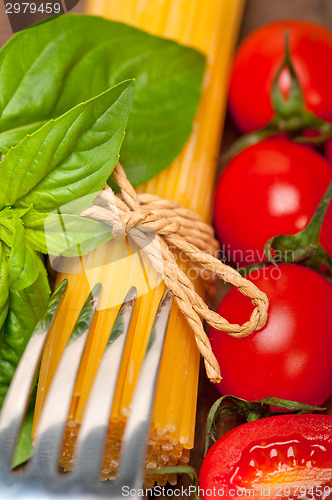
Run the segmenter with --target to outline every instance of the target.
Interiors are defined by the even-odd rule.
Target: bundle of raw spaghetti
[[[154,316],[165,286],[150,269],[145,269],[138,251],[128,256],[128,249],[125,243],[115,239],[99,247],[83,260],[71,259],[67,273],[57,274],[56,282],[69,277],[68,291],[53,325],[41,366],[35,417],[37,422],[59,359],[90,288],[96,272],[103,283],[102,303],[93,327],[75,388],[61,461],[64,468],[70,468],[73,447],[91,385],[120,304],[132,284],[138,288],[138,296],[130,328],[111,416],[108,440],[102,471],[103,477],[114,477],[117,468],[121,437],[128,412],[132,395]],[[174,163],[152,180],[137,189],[137,193],[152,193],[168,200],[174,200],[195,211],[207,222],[210,218],[211,200],[226,104],[226,97],[229,67],[243,6],[243,0],[209,0],[208,5],[200,0],[90,0],[87,7],[88,13],[104,16],[117,21],[122,21],[157,35],[171,38],[197,49],[208,57],[202,97],[190,139]],[[146,468],[152,470],[166,465],[187,464],[194,440],[199,364],[199,354],[193,334],[185,318],[177,307],[173,304],[163,355],[152,422]],[[203,295],[204,287],[196,271],[193,275],[196,290]],[[177,480],[173,477],[158,477],[158,483]]]

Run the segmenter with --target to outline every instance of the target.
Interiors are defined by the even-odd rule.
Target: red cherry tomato
[[[324,153],[329,162],[332,163],[332,138],[331,138],[325,142],[324,147]]]
[[[263,26],[249,35],[241,44],[235,58],[230,82],[229,101],[231,114],[241,131],[248,132],[259,128],[267,124],[273,115],[271,100],[271,89],[275,75],[283,60],[285,47],[285,31],[290,30],[290,49],[293,63],[303,91],[306,107],[322,119],[332,122],[332,33],[321,26],[310,22],[302,21],[277,21]],[[280,75],[279,85],[283,94],[287,96],[290,86],[289,72],[286,68]]]
[[[322,405],[332,392],[332,365],[331,361],[332,343],[331,327],[332,321],[332,285],[322,276],[309,268],[293,264],[281,264],[278,268],[270,266],[255,271],[248,276],[270,299],[268,320],[264,328],[244,338],[238,339],[212,328],[209,333],[213,351],[220,365],[223,379],[216,387],[222,394],[232,395],[252,401],[268,397],[275,397],[312,405]],[[234,287],[224,298],[216,311],[231,322],[242,324],[250,317],[253,307],[250,301]]]
[[[318,153],[310,148],[296,144],[285,138],[275,137],[261,142],[246,149],[236,156],[226,167],[217,184],[214,205],[214,220],[216,232],[226,257],[231,261],[240,265],[246,265],[265,260],[263,251],[264,245],[268,239],[279,234],[293,234],[303,229],[311,218],[332,179],[332,165]],[[325,218],[320,238],[321,242],[332,257],[332,205]]]
[[[200,486],[203,499],[240,498],[267,499],[271,500],[297,498],[315,498],[332,499],[332,416],[322,415],[281,415],[243,424],[224,435],[209,451],[204,460],[200,473]]]

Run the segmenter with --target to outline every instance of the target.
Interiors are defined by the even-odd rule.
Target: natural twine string
[[[212,351],[210,343],[203,327],[203,319],[212,327],[239,338],[247,336],[265,325],[267,319],[268,297],[251,282],[244,278],[235,270],[214,257],[218,245],[213,235],[213,229],[201,219],[199,215],[175,202],[162,199],[157,196],[149,194],[137,194],[119,162],[112,174],[121,191],[121,195],[115,195],[111,188],[105,188],[96,199],[91,207],[84,211],[81,215],[105,222],[113,228],[114,237],[128,233],[148,256],[154,268],[161,274],[166,285],[173,293],[179,308],[185,316],[194,333],[198,348],[204,359],[207,375],[212,382],[219,382],[221,378],[219,365]],[[238,288],[241,293],[251,299],[255,307],[249,320],[242,325],[230,324],[227,320],[211,310],[195,290],[192,282],[179,266],[174,255],[170,252],[170,247],[185,253],[190,260],[202,270],[206,270]],[[156,237],[151,238],[152,232]],[[203,250],[209,248],[208,252]]]

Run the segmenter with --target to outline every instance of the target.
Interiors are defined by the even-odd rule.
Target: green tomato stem
[[[272,87],[272,104],[276,115],[287,119],[292,118],[297,115],[301,116],[303,112],[305,104],[302,89],[293,65],[289,45],[289,30],[287,30],[285,34],[285,53],[284,58],[275,76]],[[279,83],[279,79],[281,74],[284,69],[288,69],[291,79],[289,94],[286,98],[280,90]]]
[[[319,242],[320,233],[324,219],[332,198],[332,182],[331,182],[313,216],[305,228],[301,231],[293,235],[279,235],[272,238],[267,242],[264,248],[264,252],[268,260],[275,265],[279,262],[294,263],[300,263],[317,271],[325,276],[328,280],[332,282],[332,259]],[[273,255],[278,251],[278,262]],[[322,265],[326,267],[326,271],[322,270]]]
[[[247,422],[252,422],[260,419],[261,417],[262,419],[262,416],[254,412],[250,412],[247,416]]]

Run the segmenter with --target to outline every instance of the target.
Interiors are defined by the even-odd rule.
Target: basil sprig
[[[165,39],[159,38],[121,23],[114,22],[97,17],[71,14],[59,17],[16,34],[0,51],[0,149],[3,153],[52,118],[58,117],[76,105],[97,95],[123,80],[136,78],[136,86],[133,104],[129,119],[126,137],[121,152],[121,161],[131,182],[135,185],[145,182],[170,164],[180,152],[192,129],[192,124],[200,96],[202,78],[205,62],[204,56],[196,51]]]

